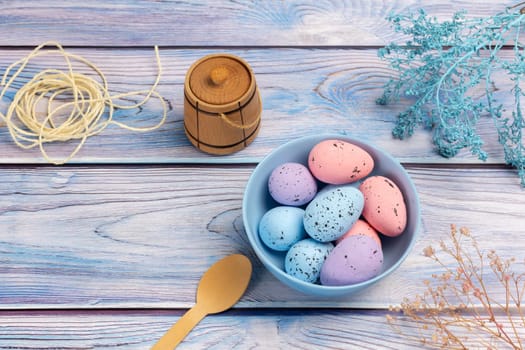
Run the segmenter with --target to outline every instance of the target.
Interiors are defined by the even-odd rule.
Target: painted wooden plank
[[[405,0],[393,2],[374,0],[365,2],[356,0],[340,1],[329,0],[245,1],[148,1],[142,0],[109,2],[100,0],[87,2],[73,1],[13,1],[3,4],[0,16],[0,32],[10,34],[0,37],[0,46],[36,45],[48,40],[58,40],[68,45],[109,46],[140,46],[157,44],[167,46],[231,46],[320,45],[324,46],[337,45],[381,45],[399,37],[389,30],[389,23],[384,19],[391,11],[400,12],[415,11],[423,7],[431,14],[443,19],[450,19],[452,13],[464,9],[474,16],[489,16],[504,10],[506,6],[514,5],[516,1],[489,2],[463,1],[437,1]]]
[[[149,46],[161,44],[165,73],[159,89],[172,105],[167,124],[157,132],[136,135],[112,127],[89,143],[75,161],[79,163],[231,163],[235,166],[155,166],[35,167],[22,164],[43,162],[38,152],[23,152],[13,146],[4,127],[0,127],[0,164],[17,163],[0,169],[0,349],[23,348],[148,348],[193,302],[198,279],[211,263],[232,252],[246,253],[255,264],[255,274],[249,290],[234,311],[205,319],[180,348],[355,348],[376,349],[421,348],[386,326],[384,309],[424,290],[423,280],[440,270],[420,252],[447,235],[449,223],[468,226],[479,238],[481,247],[523,260],[522,215],[525,205],[515,172],[498,166],[465,166],[479,162],[465,152],[450,162],[433,154],[429,134],[420,133],[406,143],[390,139],[395,114],[406,106],[378,107],[373,103],[391,73],[377,58],[374,47],[396,39],[383,19],[390,10],[401,11],[422,7],[441,18],[448,18],[452,12],[464,8],[474,15],[491,15],[508,4],[403,0],[390,3],[375,1],[302,1],[244,2],[114,1],[110,3],[96,0],[88,2],[32,1],[4,3],[0,12],[0,26],[5,34],[0,40],[0,70],[27,51],[24,47],[50,40],[92,48],[74,50],[93,59],[108,75],[114,93],[150,86],[156,71]],[[328,132],[345,133],[373,141],[407,163],[448,163],[445,168],[426,165],[409,167],[422,199],[423,228],[419,242],[406,262],[389,278],[363,293],[339,300],[325,300],[304,296],[284,287],[266,272],[248,246],[242,227],[241,206],[243,188],[250,173],[254,163],[286,140],[316,132],[320,119]],[[263,132],[251,147],[230,157],[211,157],[193,150],[182,133],[182,87],[185,71],[194,60],[209,52],[227,51],[246,57],[255,70],[265,105]],[[488,141],[489,163],[501,164],[502,156],[490,120],[483,120],[480,131]],[[140,124],[151,122],[159,113],[158,106],[148,105],[133,118]],[[509,89],[503,79],[496,82],[501,93]],[[43,311],[38,309],[70,309],[74,311]],[[403,330],[414,330],[414,324],[406,323]],[[374,312],[349,308],[380,308]],[[488,276],[489,289],[498,284]],[[496,295],[502,301],[505,295],[497,290]],[[480,345],[472,339],[472,349]]]
[[[276,147],[291,139],[320,132],[318,126],[322,124],[322,131],[348,135],[371,142],[388,151],[402,162],[481,163],[466,150],[451,160],[441,157],[434,150],[429,132],[421,130],[409,139],[401,141],[394,139],[391,134],[397,115],[408,106],[406,102],[380,107],[374,102],[382,93],[384,85],[393,74],[376,55],[376,50],[328,49],[277,49],[188,50],[161,49],[161,55],[164,68],[159,91],[171,105],[167,121],[160,129],[145,133],[135,133],[111,125],[99,135],[91,137],[72,163],[249,163],[258,161]],[[224,51],[241,56],[252,65],[261,93],[263,104],[262,126],[259,135],[249,147],[233,155],[221,157],[207,155],[195,149],[186,138],[183,128],[183,84],[186,71],[193,62],[204,55]],[[156,74],[155,62],[152,49],[72,49],[97,64],[107,76],[111,92],[115,94],[150,88]],[[6,127],[0,127],[0,163],[45,163],[38,149],[23,150],[14,144]],[[139,126],[154,125],[162,112],[160,103],[153,100],[138,112],[118,113],[115,119]],[[502,163],[503,155],[492,120],[486,116],[479,123],[478,131],[486,143],[485,149],[489,155],[488,163]],[[3,111],[17,90],[42,67],[59,67],[60,61],[49,58],[35,63],[7,95],[0,107]],[[512,104],[511,87],[505,78],[496,74],[497,98],[510,109]],[[24,50],[0,50],[0,67],[6,67],[29,51]],[[77,144],[73,142],[69,144],[57,143],[46,148],[52,157],[65,157]],[[78,72],[89,73],[88,67],[78,67]],[[482,90],[473,92],[483,96]]]
[[[216,349],[320,349],[425,349],[418,341],[417,324],[408,320],[399,320],[396,330],[388,324],[385,311],[349,310],[277,310],[268,311],[261,310],[237,311],[228,311],[222,314],[209,316],[199,323],[177,349],[200,349],[209,348]],[[162,335],[181,316],[181,311],[112,311],[32,312],[0,312],[0,349],[115,349],[146,349],[153,345]],[[470,349],[485,349],[480,340],[487,340],[480,332],[457,329],[456,335],[469,338],[464,344]],[[508,330],[511,326],[509,320],[501,319],[500,323]],[[518,327],[518,335],[525,337],[525,327]],[[505,349],[504,344],[492,343],[499,349]],[[513,321],[519,322],[517,315]]]
[[[424,291],[423,281],[440,268],[422,254],[423,249],[447,237],[450,224],[469,227],[479,239],[482,249],[495,249],[504,257],[514,256],[522,262],[525,243],[522,239],[525,198],[513,170],[490,167],[462,168],[408,167],[419,193],[422,207],[422,231],[413,252],[397,271],[367,291],[337,300],[325,300],[300,294],[285,287],[266,271],[251,250],[243,228],[241,210],[244,187],[253,167],[194,167],[188,166],[154,167],[3,167],[0,176],[0,309],[51,308],[184,308],[194,304],[195,290],[200,276],[211,264],[227,254],[240,252],[249,256],[254,264],[254,276],[247,293],[239,303],[238,307],[350,307],[385,308]],[[499,283],[489,275],[487,284],[495,288]],[[496,297],[504,298],[504,293],[495,289]]]

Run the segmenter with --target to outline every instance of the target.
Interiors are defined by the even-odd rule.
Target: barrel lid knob
[[[228,70],[224,67],[217,67],[213,69],[212,69],[210,73],[210,79],[212,84],[218,86],[222,85],[228,78],[229,74]]]

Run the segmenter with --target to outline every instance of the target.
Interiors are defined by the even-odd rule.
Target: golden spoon
[[[207,315],[222,312],[232,307],[241,297],[244,293],[250,281],[252,270],[252,266],[250,261],[246,256],[238,254],[234,254],[226,257],[215,263],[205,272],[200,281],[198,286],[196,298],[196,304],[181,317],[163,336],[150,350],[173,350],[198,323]]]

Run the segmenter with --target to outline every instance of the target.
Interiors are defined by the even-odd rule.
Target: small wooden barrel
[[[252,70],[246,62],[237,56],[226,54],[216,54],[203,57],[194,63],[189,69],[186,75],[184,90],[185,94],[184,109],[184,120],[185,132],[188,138],[194,146],[205,152],[218,155],[223,155],[235,152],[244,148],[253,141],[259,131],[262,108],[260,96]]]

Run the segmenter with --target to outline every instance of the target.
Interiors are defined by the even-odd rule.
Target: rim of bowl
[[[421,211],[419,197],[416,189],[410,176],[401,163],[387,152],[367,141],[360,141],[348,135],[333,133],[323,133],[325,134],[303,136],[289,141],[279,146],[268,153],[258,164],[252,172],[245,187],[242,204],[242,209],[243,225],[253,250],[257,256],[266,267],[276,273],[281,277],[300,287],[314,292],[325,293],[330,291],[337,292],[341,292],[361,289],[371,285],[387,276],[394,271],[401,265],[411,252],[420,233],[421,217]],[[258,250],[254,248],[257,244],[254,240],[254,235],[259,232],[251,232],[248,223],[248,216],[246,206],[248,193],[247,189],[253,186],[252,182],[255,181],[253,174],[266,163],[270,161],[272,156],[283,149],[291,146],[296,143],[302,143],[310,140],[320,142],[327,139],[338,139],[352,143],[360,147],[369,148],[381,153],[388,158],[398,166],[403,174],[408,179],[407,183],[414,195],[413,201],[417,214],[417,218],[415,224],[413,237],[410,241],[406,249],[398,260],[391,266],[379,274],[372,278],[358,283],[340,286],[330,286],[312,283],[301,280],[288,274],[283,270],[277,266]],[[299,291],[305,293],[297,288],[291,287]]]

